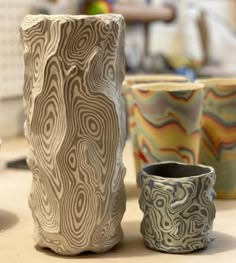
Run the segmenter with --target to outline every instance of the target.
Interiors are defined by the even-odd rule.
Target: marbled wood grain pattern
[[[122,16],[109,14],[97,16],[26,16],[21,27],[21,34],[24,47],[25,65],[24,106],[26,119],[25,124],[25,134],[29,142],[29,149],[28,162],[33,174],[33,180],[29,203],[35,224],[34,238],[41,247],[48,247],[60,254],[67,255],[79,254],[84,251],[104,252],[110,249],[124,237],[120,224],[125,208],[125,194],[123,181],[125,170],[122,161],[122,152],[124,147],[126,134],[125,129],[125,111],[124,106],[121,102],[121,86],[124,76],[124,21]]]
[[[170,83],[169,84],[154,84],[156,89],[150,88],[146,83],[147,89],[145,90],[137,87],[133,89],[134,103],[135,132],[138,147],[136,149],[136,158],[139,158],[139,167],[135,167],[138,171],[144,165],[159,161],[167,161],[169,160],[187,163],[197,163],[199,155],[200,135],[200,123],[204,93],[203,88],[189,90],[185,90],[185,86],[190,84],[181,83],[177,84]],[[177,86],[179,90],[172,91],[168,89],[168,85],[173,85]],[[162,85],[164,85],[166,89],[159,90]]]
[[[236,199],[236,114],[236,79],[223,79],[218,81],[214,79],[209,79],[202,82],[207,84],[207,90],[204,103],[204,108],[201,122],[202,130],[202,135],[200,151],[200,162],[214,167],[217,175],[216,186],[217,198],[230,199]]]
[[[161,162],[163,163],[147,165],[152,169],[151,173],[144,167],[138,177],[138,183],[142,190],[139,201],[140,207],[144,214],[141,226],[141,232],[144,238],[146,246],[150,248],[171,253],[186,253],[207,247],[210,242],[213,241],[212,232],[213,221],[215,217],[215,208],[213,202],[215,195],[213,188],[215,180],[215,174],[213,169],[198,165],[190,165],[181,163],[167,162]]]

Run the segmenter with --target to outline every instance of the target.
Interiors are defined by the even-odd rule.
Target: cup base
[[[198,246],[194,247],[196,248],[191,247],[187,248],[173,247],[166,248],[160,247],[155,246],[146,241],[144,241],[146,247],[149,249],[164,253],[175,254],[185,254],[192,253],[206,249],[209,245],[210,243],[214,241],[214,238],[212,237],[210,237],[206,239],[201,241],[202,244]]]

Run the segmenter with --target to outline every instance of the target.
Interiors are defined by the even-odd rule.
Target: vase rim
[[[153,83],[148,83],[138,84],[132,85],[132,89],[136,90],[145,91],[167,91],[172,92],[177,91],[196,90],[201,89],[205,87],[205,85],[201,83],[180,82],[179,82],[151,82]]]
[[[74,19],[75,20],[81,20],[89,18],[89,19],[93,20],[100,19],[101,21],[104,20],[105,22],[111,20],[115,21],[124,20],[124,17],[120,14],[110,13],[106,13],[108,14],[88,15],[80,15],[60,14],[51,15],[41,14],[34,14],[36,15],[29,14],[25,16],[21,25],[22,30],[26,30],[30,27],[35,25],[40,22],[44,20],[55,21],[65,21]]]
[[[235,86],[236,84],[236,78],[234,77],[224,77],[220,78],[209,78],[197,79],[196,78],[195,83],[201,83],[206,85],[207,86],[213,85],[214,86]]]
[[[63,14],[54,14],[50,15],[46,14],[29,14],[24,17],[27,18],[45,18],[50,20],[50,19],[54,20],[55,19],[61,19],[72,18],[76,19],[91,18],[99,18],[120,17],[124,17],[120,14],[110,13],[106,13],[106,14],[88,15],[85,14],[81,15]]]

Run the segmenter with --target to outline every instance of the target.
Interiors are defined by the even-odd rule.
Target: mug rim
[[[143,82],[145,83],[147,81],[170,81],[183,82],[187,82],[188,80],[186,77],[178,75],[172,74],[139,74],[135,75],[135,74],[133,75],[127,75],[124,80],[125,83],[132,82],[133,82],[132,86],[133,85],[137,82]]]
[[[133,90],[148,91],[165,91],[169,92],[193,90],[197,90],[205,88],[205,84],[199,83],[181,82],[154,82],[150,83],[147,83],[131,85]]]
[[[191,178],[200,178],[208,175],[215,172],[214,168],[210,166],[201,164],[191,164],[174,161],[161,161],[163,162],[159,162],[146,165],[145,166],[141,168],[139,175],[140,176],[144,175],[145,176],[156,178],[158,178],[170,180],[185,180]],[[206,168],[210,170],[207,172],[195,175],[186,176],[178,177],[166,177],[156,174],[150,174],[144,171],[146,170],[143,169],[153,166],[158,166],[163,164],[176,164],[180,166],[183,166]]]
[[[196,78],[195,83],[201,83],[207,85],[205,86],[213,85],[219,87],[219,86],[221,87],[225,87],[232,86],[236,85],[236,78],[234,77],[224,77],[220,78],[220,77],[218,78],[203,78],[197,79]]]

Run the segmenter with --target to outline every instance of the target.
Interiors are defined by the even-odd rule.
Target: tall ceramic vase
[[[86,251],[103,252],[109,250],[121,240],[123,236],[120,224],[125,208],[125,195],[123,178],[125,173],[125,169],[122,162],[122,153],[125,142],[125,111],[124,106],[121,102],[121,86],[124,76],[124,23],[123,16],[110,14],[95,16],[28,16],[24,19],[21,29],[21,33],[24,47],[25,65],[24,106],[26,119],[25,124],[25,133],[29,143],[28,163],[33,174],[33,179],[29,202],[35,224],[34,237],[40,247],[48,247],[58,253],[65,255],[73,255]]]
[[[134,105],[135,131],[137,138],[137,150],[136,155],[139,160],[139,166],[136,170],[140,170],[144,165],[161,161],[175,161],[193,164],[198,163],[200,140],[200,122],[202,111],[202,106],[204,95],[204,85],[188,83],[160,83],[142,84],[134,85],[132,88],[134,100]]]
[[[126,102],[127,120],[128,131],[131,138],[132,143],[135,166],[136,173],[138,173],[138,171],[140,167],[140,160],[138,155],[137,154],[138,150],[137,137],[135,126],[136,126],[134,115],[134,98],[132,92],[132,86],[138,84],[150,83],[163,82],[186,82],[187,80],[185,77],[176,75],[158,74],[154,74],[152,75],[148,74],[146,75],[139,74],[135,75],[130,75],[126,76],[122,86],[122,94]]]
[[[216,172],[216,182],[215,189],[217,193],[217,198],[230,199],[236,199],[236,113],[236,78],[228,78],[223,79],[207,79],[199,80],[197,81],[206,85],[207,90],[204,103],[204,108],[202,118],[202,136],[200,152],[200,162],[214,167]]]

